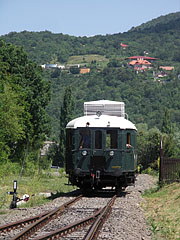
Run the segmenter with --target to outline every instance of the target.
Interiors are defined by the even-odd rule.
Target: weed
[[[148,221],[151,229],[155,236],[155,239],[159,239],[170,240],[179,239],[180,233],[180,224],[179,226],[180,215],[179,204],[180,204],[179,200],[180,196],[180,183],[172,183],[174,184],[164,185],[160,187],[158,186],[154,189],[145,192],[143,195],[146,201],[142,204],[142,208],[143,206]]]

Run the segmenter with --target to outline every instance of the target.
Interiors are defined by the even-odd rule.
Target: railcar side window
[[[117,130],[107,130],[106,133],[106,148],[109,149],[117,149],[118,144],[117,143]]]
[[[67,148],[73,149],[74,145],[73,138],[73,133],[71,129],[68,129],[66,135],[67,136],[66,139],[66,144]]]
[[[129,145],[130,147],[131,143],[131,138],[130,133],[127,133],[127,147]]]
[[[80,133],[80,145],[79,143],[80,148],[90,148],[91,140],[91,133],[89,129],[85,130],[80,130],[79,135]]]
[[[102,149],[102,131],[97,130],[96,132],[95,130],[95,149]]]

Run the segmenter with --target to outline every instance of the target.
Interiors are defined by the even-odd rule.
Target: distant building
[[[174,67],[172,66],[160,66],[159,68],[163,69],[164,70],[169,71],[174,70]]]
[[[45,69],[45,64],[44,64],[40,66],[43,67],[41,68]]]
[[[90,72],[90,68],[81,68],[80,70],[80,74],[85,74]]]
[[[133,61],[129,62],[129,66],[133,68],[135,70],[142,71],[146,71],[144,70],[148,69],[152,68],[151,64],[152,65],[149,61],[145,60],[141,60],[143,59],[139,60],[131,60]]]
[[[134,56],[126,58],[128,60],[142,60],[153,61],[158,59],[156,58],[146,56]]]
[[[129,46],[128,45],[121,43],[120,46],[124,49],[125,49]]]
[[[57,64],[45,64],[45,68],[57,68]]]
[[[65,66],[64,65],[52,64],[44,64],[40,66],[44,69],[58,69],[56,68],[61,69],[65,69]]]
[[[43,148],[40,149],[40,152],[41,156],[45,156],[48,152],[49,148],[52,144],[55,144],[55,142],[49,141],[45,141],[44,144]]]

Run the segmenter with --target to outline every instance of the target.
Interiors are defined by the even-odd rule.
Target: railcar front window
[[[79,148],[90,148],[91,142],[91,133],[89,129],[85,130],[80,130],[79,135],[80,133],[80,139]]]
[[[95,132],[95,149],[102,149],[102,132],[98,130],[96,131]]]
[[[106,148],[109,149],[117,149],[118,144],[117,143],[117,130],[107,130],[106,133]]]

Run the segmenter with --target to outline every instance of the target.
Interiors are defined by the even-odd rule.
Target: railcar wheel
[[[117,196],[120,196],[122,192],[122,186],[121,185],[117,185],[115,189]]]

